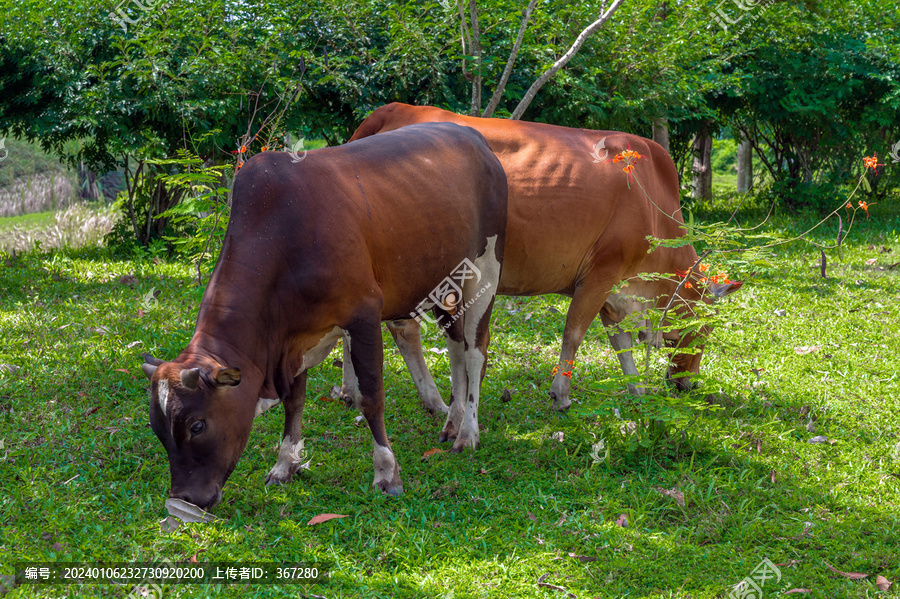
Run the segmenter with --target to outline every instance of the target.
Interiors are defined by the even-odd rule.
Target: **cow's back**
[[[235,181],[232,212],[222,256],[223,265],[213,278],[234,280],[236,276],[249,276],[276,295],[266,302],[291,303],[290,297],[345,299],[348,306],[377,286],[383,297],[385,318],[406,317],[438,281],[414,275],[424,266],[449,275],[462,259],[483,250],[486,238],[506,232],[506,179],[502,167],[477,131],[447,123],[431,123],[345,145],[308,152],[304,160],[294,163],[287,152],[265,152],[248,160]]]
[[[567,128],[547,124],[464,116],[432,107],[418,107],[394,103],[379,108],[358,127],[351,140],[425,121],[449,121],[475,128],[482,133],[506,170],[509,186],[509,211],[505,259],[499,293],[514,295],[530,295],[556,292],[570,294],[584,278],[597,270],[598,261],[616,264],[624,277],[642,270],[655,270],[654,262],[667,262],[676,258],[671,251],[655,252],[656,256],[648,259],[646,237],[674,238],[682,235],[677,173],[669,155],[656,142],[624,133]],[[629,181],[621,163],[612,163],[613,157],[629,148],[641,155],[633,171],[637,181]]]

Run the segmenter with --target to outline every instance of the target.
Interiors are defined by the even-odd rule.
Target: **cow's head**
[[[253,418],[253,406],[249,406],[249,414],[240,399],[241,374],[239,369],[223,367],[210,361],[195,363],[163,362],[147,354],[142,369],[151,382],[150,425],[165,448],[169,459],[171,478],[170,497],[184,500],[205,509],[216,505],[221,499],[222,487],[235,466],[248,440]]]
[[[673,330],[663,335],[666,345],[676,349],[667,371],[667,378],[680,390],[685,391],[693,388],[694,384],[691,380],[692,375],[699,373],[702,356],[705,345],[704,341],[712,331],[712,327],[704,325],[696,329]],[[724,297],[742,287],[743,281],[730,281],[726,283],[709,283],[705,285],[695,280],[691,286],[682,288],[678,295],[685,301],[680,302],[674,311],[682,317],[694,312],[698,303],[712,304],[718,299]],[[676,351],[681,348],[688,350],[683,352]]]

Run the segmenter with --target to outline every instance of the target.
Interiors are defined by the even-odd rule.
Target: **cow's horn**
[[[140,367],[149,380],[153,378],[152,377],[157,368],[157,366],[149,363],[145,363]]]
[[[199,386],[200,371],[198,367],[191,369],[185,369],[181,371],[180,376],[182,386],[189,390],[196,390]]]
[[[164,361],[154,357],[149,353],[145,353],[143,356],[144,361],[149,365],[154,366],[158,366],[164,363]]]

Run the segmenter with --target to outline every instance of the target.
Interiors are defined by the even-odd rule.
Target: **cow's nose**
[[[222,488],[218,488],[211,493],[207,493],[187,491],[170,491],[169,496],[174,499],[178,499],[194,505],[204,510],[212,509],[220,503],[222,498]]]

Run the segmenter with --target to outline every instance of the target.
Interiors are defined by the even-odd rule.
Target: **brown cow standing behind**
[[[501,166],[479,132],[449,123],[430,123],[343,146],[312,151],[298,164],[285,152],[266,152],[249,159],[235,180],[231,217],[219,260],[202,300],[195,332],[186,349],[171,363],[147,356],[143,369],[151,381],[150,424],[168,453],[172,482],[170,496],[206,508],[219,502],[223,486],[247,443],[255,414],[283,400],[285,408],[284,438],[276,464],[266,482],[286,482],[301,465],[295,454],[300,442],[307,370],[323,360],[344,332],[352,338],[349,356],[361,396],[360,406],[374,439],[374,485],[391,494],[402,493],[402,481],[385,430],[381,320],[405,318],[464,261],[478,268],[480,280],[461,283],[463,312],[450,306],[456,319],[444,311],[454,371],[462,381],[464,399],[444,427],[456,435],[459,447],[478,443],[477,418],[479,387],[484,371],[488,339],[487,326],[499,277],[505,238],[507,185]]]
[[[660,301],[664,306],[677,286],[674,278],[646,282],[633,277],[639,273],[672,273],[692,267],[698,256],[690,245],[675,248],[660,248],[649,254],[647,236],[670,240],[684,235],[676,167],[667,152],[653,141],[624,133],[579,129],[503,119],[463,116],[433,107],[420,107],[394,103],[376,109],[356,130],[351,141],[421,122],[445,121],[473,127],[484,135],[508,175],[509,207],[505,260],[498,294],[524,296],[558,293],[571,297],[559,361],[550,394],[558,411],[570,407],[570,377],[577,350],[598,312],[607,327],[621,322],[626,315]],[[387,323],[413,376],[422,402],[431,411],[447,411],[423,358],[418,322],[407,320]],[[701,353],[678,353],[668,371],[679,388],[690,387],[689,373],[699,372]],[[631,353],[632,335],[610,328],[610,339],[626,375],[638,374]],[[629,148],[642,156],[634,165],[634,181],[629,182],[622,163],[613,163],[613,158]],[[702,300],[697,286],[681,289],[677,312],[690,313],[695,302]],[[740,283],[709,285],[702,301],[725,295],[740,287]],[[680,335],[677,331],[666,334],[665,342],[684,348],[694,343],[695,335]],[[625,279],[632,283],[615,296],[609,296],[613,287]],[[352,402],[355,391],[345,378],[344,392]]]

